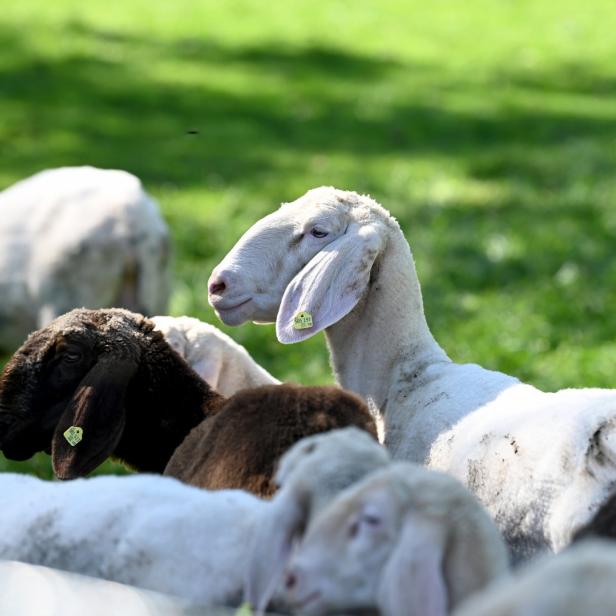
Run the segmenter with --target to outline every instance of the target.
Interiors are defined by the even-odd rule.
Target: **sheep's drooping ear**
[[[274,594],[281,579],[285,567],[289,559],[294,541],[303,532],[306,520],[306,507],[293,498],[279,497],[272,501],[272,506],[266,511],[256,530],[254,541],[248,563],[244,587],[244,600],[250,603],[257,615],[263,614]]]
[[[404,522],[399,540],[384,569],[378,592],[378,606],[382,616],[446,616],[448,604],[447,590],[442,572],[443,546],[443,539],[436,526],[420,519],[415,515],[409,514]]]
[[[80,383],[71,401],[58,422],[52,441],[52,461],[54,472],[59,479],[70,479],[86,475],[93,470],[109,456],[117,444],[124,428],[125,417],[124,402],[125,391],[137,368],[137,361],[108,356],[100,358]]]
[[[308,338],[338,321],[353,309],[361,297],[370,279],[370,272],[381,247],[382,240],[377,224],[361,225],[354,223],[349,226],[346,233],[325,247],[294,277],[285,290],[277,316],[276,329],[278,340],[285,344],[298,342]]]

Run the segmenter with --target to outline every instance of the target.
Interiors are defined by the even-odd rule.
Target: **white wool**
[[[359,394],[384,417],[385,443],[394,458],[424,463],[459,477],[484,503],[504,533],[516,559],[523,559],[543,549],[558,550],[569,541],[574,530],[592,516],[616,481],[616,454],[615,449],[616,393],[611,390],[584,389],[545,393],[512,377],[474,364],[453,364],[431,335],[424,314],[421,292],[410,248],[396,220],[370,197],[321,186],[262,219],[249,229],[213,272],[210,281],[210,301],[224,322],[235,326],[247,320],[276,323],[279,341],[296,343],[324,329],[338,384]],[[314,327],[297,331],[292,322],[297,310],[311,311]]]
[[[0,613],[12,616],[96,616],[107,616],[111,614],[123,614],[133,616],[186,616],[197,613],[193,606],[184,600],[135,587],[35,565],[12,561],[1,561],[0,566]]]
[[[271,502],[239,490],[209,491],[189,486],[171,478],[151,475],[109,476],[60,482],[48,482],[30,476],[7,473],[0,475],[0,506],[3,532],[0,538],[0,559],[21,561],[115,581],[177,596],[196,603],[215,605],[232,605],[240,603],[246,578],[256,565],[269,563],[280,529],[278,522],[300,502],[309,499],[318,507],[353,481],[388,461],[387,453],[366,434],[354,427],[321,434],[299,442],[284,455],[281,463],[286,470],[283,486]],[[300,520],[303,526],[316,511],[307,510]],[[306,440],[311,447],[306,452]]]
[[[0,192],[0,345],[9,348],[17,346],[30,331],[44,326],[56,317],[75,307],[95,308],[117,306],[152,314],[165,310],[169,293],[169,276],[168,267],[169,233],[156,204],[144,190],[138,178],[124,171],[99,169],[92,167],[68,167],[43,171]]]
[[[455,616],[613,616],[616,602],[616,547],[612,542],[592,540],[583,542],[557,555],[546,556],[518,570],[513,576],[505,578],[467,600],[454,612]]]
[[[180,317],[156,316],[151,319],[173,349],[180,354],[196,373],[223,396],[228,397],[240,390],[263,385],[281,383],[253,360],[248,351],[230,337],[212,325],[191,317],[184,316]]]
[[[0,479],[4,534],[0,538],[0,558],[38,564],[168,593],[199,603],[222,604],[239,600],[245,555],[240,548],[254,532],[257,512],[269,504],[241,491],[227,490],[210,492],[182,484],[174,479],[157,476],[100,477],[60,483],[43,481],[22,475],[4,474]]]
[[[348,613],[377,608],[384,616],[442,616],[462,600],[481,589],[507,571],[507,552],[499,532],[479,503],[461,484],[449,476],[407,463],[398,463],[376,471],[340,494],[317,516],[291,560],[287,573],[288,602],[305,614]]]

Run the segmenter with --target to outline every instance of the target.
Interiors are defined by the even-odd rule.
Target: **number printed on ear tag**
[[[298,330],[305,329],[312,327],[313,325],[312,315],[309,312],[303,311],[298,313],[294,316],[293,323],[293,328]]]
[[[83,428],[76,426],[70,426],[63,434],[65,438],[72,447],[76,446],[83,438]]]

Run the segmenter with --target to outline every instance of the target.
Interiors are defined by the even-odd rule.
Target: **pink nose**
[[[217,274],[213,273],[209,280],[208,287],[208,291],[210,295],[216,295],[220,296],[224,293],[228,286],[228,277],[223,273]]]
[[[215,280],[215,281],[210,283],[208,290],[211,295],[221,295],[224,291],[226,289],[226,285],[224,281]]]

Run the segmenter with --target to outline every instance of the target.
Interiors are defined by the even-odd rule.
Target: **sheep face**
[[[399,525],[398,514],[383,491],[374,491],[369,496],[365,495],[351,503],[341,501],[335,509],[326,509],[324,515],[318,518],[306,536],[299,552],[293,557],[284,579],[289,601],[293,608],[303,614],[317,615],[340,611],[345,612],[375,608],[374,599],[377,593],[379,579],[388,557],[394,548],[396,537],[395,528]]]
[[[5,456],[11,459],[24,460],[41,450],[52,454],[56,474],[61,477],[66,474],[62,469],[77,450],[85,463],[79,474],[84,474],[99,464],[108,454],[99,439],[101,428],[104,424],[105,440],[117,443],[123,424],[122,400],[126,386],[136,371],[139,348],[130,338],[130,329],[136,327],[135,319],[143,321],[143,317],[121,310],[98,311],[79,309],[59,317],[49,326],[32,334],[10,360],[0,379],[0,445]],[[71,445],[63,435],[71,425],[78,425],[83,431],[85,444]],[[103,330],[113,322],[123,322],[125,331],[114,337],[104,336]]]
[[[72,335],[55,335],[48,328],[31,335],[23,346],[14,354],[0,378],[0,413],[1,431],[0,442],[4,455],[9,459],[24,460],[43,450],[50,453],[51,439],[59,419],[70,400],[76,387],[93,364],[96,351],[94,341]]]
[[[248,320],[259,322],[276,322],[278,339],[284,343],[296,342],[311,336],[339,320],[353,308],[363,294],[369,281],[371,269],[382,247],[384,216],[378,215],[379,206],[367,197],[326,187],[310,191],[292,203],[285,204],[276,212],[266,216],[245,233],[233,249],[213,271],[208,284],[209,300],[220,318],[228,325],[238,325]],[[297,322],[298,315],[303,312],[310,315],[307,321]]]

